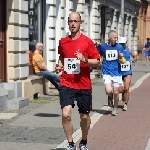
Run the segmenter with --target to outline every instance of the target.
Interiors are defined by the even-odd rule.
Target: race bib
[[[109,61],[118,59],[118,51],[116,50],[106,50],[106,60]]]
[[[149,51],[149,48],[145,48],[145,51]]]
[[[123,64],[121,64],[121,71],[129,71],[130,69],[130,63],[131,62],[127,61]]]
[[[66,73],[69,74],[79,74],[80,72],[80,60],[79,60],[76,58],[65,58],[64,61],[64,71],[68,72]]]

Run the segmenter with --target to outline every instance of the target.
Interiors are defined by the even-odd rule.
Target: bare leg
[[[80,114],[80,118],[81,120],[80,124],[82,132],[82,140],[87,140],[88,132],[90,128],[91,121],[89,115],[90,114]]]
[[[108,84],[105,84],[105,90],[107,96],[108,94],[108,106],[113,107],[113,95],[112,88],[110,83],[106,83]]]
[[[119,92],[118,87],[114,87],[114,108],[117,108],[118,106],[119,96]]]
[[[65,135],[66,133],[66,137],[68,141],[68,142],[72,142],[73,141],[72,138],[73,131],[73,127],[71,119],[71,115],[72,111],[71,112],[72,107],[70,104],[69,106],[65,106],[62,110],[62,124],[64,129]]]
[[[129,89],[131,81],[132,76],[131,75],[127,75],[124,79],[124,95],[125,103],[128,103],[129,99],[129,93],[130,95]]]
[[[147,55],[146,57],[146,63],[148,66],[149,63],[149,59]]]

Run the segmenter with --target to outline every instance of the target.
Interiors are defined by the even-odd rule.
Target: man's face
[[[126,45],[126,43],[120,43],[124,48]]]
[[[80,30],[81,22],[79,14],[71,14],[70,16],[69,14],[68,21],[69,28],[71,32],[71,33],[75,33],[79,31]]]
[[[42,53],[44,46],[43,45],[39,45],[38,47],[39,53]]]
[[[112,34],[109,38],[110,42],[113,44],[115,44],[117,42],[118,38],[118,37],[117,33],[112,33]]]

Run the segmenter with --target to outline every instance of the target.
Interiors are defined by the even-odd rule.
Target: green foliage
[[[46,104],[51,102],[53,100],[43,100],[33,99],[35,100],[31,100],[30,103],[42,104]]]

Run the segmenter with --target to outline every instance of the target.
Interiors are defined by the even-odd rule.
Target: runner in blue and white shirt
[[[123,47],[119,44],[117,43],[118,37],[118,35],[116,31],[112,30],[108,33],[108,42],[106,43],[101,44],[100,47],[99,52],[101,56],[103,56],[102,66],[101,71],[102,76],[103,74],[103,81],[105,85],[105,90],[107,95],[112,97],[113,95],[114,97],[114,108],[112,112],[112,115],[116,116],[118,113],[118,108],[117,110],[118,105],[119,95],[119,91],[118,91],[121,75],[121,67],[119,62],[119,58],[122,57],[122,53],[121,52],[123,51]],[[109,99],[108,101],[108,105],[110,105],[109,103]]]

